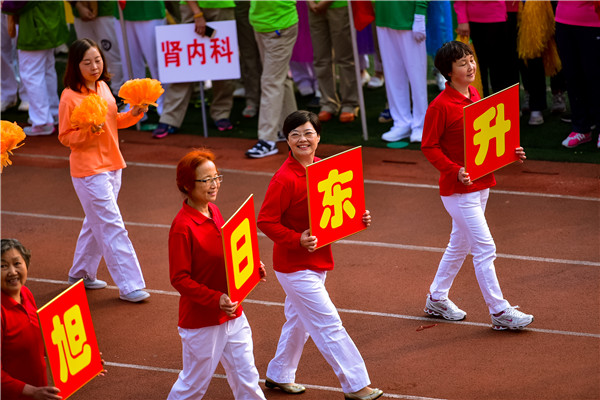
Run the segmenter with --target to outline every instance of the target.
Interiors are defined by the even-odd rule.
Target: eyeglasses
[[[219,175],[217,176],[212,178],[198,179],[194,180],[197,182],[201,182],[210,186],[213,184],[213,183],[218,185],[219,184],[223,182],[223,175]]]
[[[288,138],[292,140],[292,141],[296,141],[303,137],[307,139],[311,139],[317,136],[317,132],[313,131],[307,131],[303,134],[297,131],[292,130],[288,136]]]

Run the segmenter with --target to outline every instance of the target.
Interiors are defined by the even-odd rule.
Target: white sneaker
[[[363,87],[366,84],[370,81],[371,77],[367,70],[363,70],[363,71],[361,74],[361,83]]]
[[[382,87],[384,84],[384,78],[382,77],[380,78],[376,76],[372,76],[367,85],[367,88],[372,89],[374,89]]]
[[[245,92],[245,88],[241,87],[236,89],[235,89],[233,93],[233,97],[236,98],[245,98],[246,96]]]
[[[533,126],[540,125],[544,123],[543,115],[542,115],[541,111],[531,111],[530,118],[528,124]]]
[[[36,125],[34,125],[23,128],[24,131],[27,136],[37,136],[50,135],[54,133],[55,129],[53,124],[47,124],[43,125],[34,126]]]
[[[85,289],[87,289],[92,290],[105,288],[108,285],[105,281],[97,279],[92,279],[87,276],[83,278],[83,281]],[[69,276],[68,279],[69,284],[74,284],[78,282],[80,278],[76,278]]]
[[[252,158],[261,158],[272,155],[278,153],[278,149],[275,142],[270,142],[263,140],[259,140],[254,146],[245,153],[247,157]]]
[[[462,310],[457,307],[450,299],[446,299],[435,301],[432,300],[430,294],[427,295],[426,304],[424,310],[426,313],[435,316],[440,316],[447,320],[456,321],[461,320],[465,318],[467,314]]]
[[[410,129],[402,130],[401,129],[392,127],[392,129],[381,136],[382,140],[389,142],[394,142],[410,137]]]
[[[414,129],[411,131],[410,138],[410,142],[413,143],[420,143],[422,139],[422,129]]]
[[[133,302],[139,302],[144,300],[151,296],[150,295],[149,293],[145,291],[140,289],[141,290],[136,290],[127,294],[120,294],[119,298],[126,301]]]
[[[514,330],[521,329],[530,324],[534,319],[533,315],[526,314],[515,309],[519,307],[517,306],[514,307],[509,307],[503,311],[501,315],[497,316],[491,315],[492,322],[494,330],[501,330],[512,329]]]
[[[22,101],[21,101],[18,107],[18,111],[25,112],[29,111],[29,107],[30,107],[29,101],[24,100]]]
[[[314,89],[310,86],[305,85],[303,86],[298,86],[298,90],[301,96],[305,97],[308,96],[314,95]]]

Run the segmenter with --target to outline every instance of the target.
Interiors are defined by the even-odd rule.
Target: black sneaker
[[[233,126],[230,120],[226,118],[222,118],[224,119],[220,119],[215,122],[215,125],[219,131],[233,130]]]
[[[263,140],[259,140],[254,146],[245,153],[247,157],[254,158],[261,158],[272,155],[278,153],[278,149],[275,142],[271,144],[268,142]]]

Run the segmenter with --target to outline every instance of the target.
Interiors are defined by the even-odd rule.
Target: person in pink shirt
[[[83,277],[86,289],[100,289],[107,286],[106,282],[97,279],[97,272],[102,256],[120,293],[120,299],[132,302],[139,302],[151,296],[144,289],[145,283],[138,259],[124,224],[117,201],[121,183],[121,172],[126,166],[119,148],[118,130],[132,126],[143,117],[148,107],[133,106],[129,112],[118,113],[115,99],[107,83],[110,78],[102,51],[95,42],[89,39],[79,39],[70,46],[64,81],[65,88],[61,95],[59,106],[59,141],[71,149],[70,168],[73,185],[85,213],[85,218],[78,238],[72,267],[69,272],[68,282],[75,283]],[[96,94],[108,102],[105,123],[84,129],[71,125],[71,114],[86,96]]]
[[[600,82],[598,75],[600,68],[600,1],[558,1],[555,17],[556,25],[556,41],[567,83],[567,90],[572,116],[572,132],[563,140],[562,145],[568,148],[572,148],[593,140],[594,133],[591,131],[595,128],[596,134],[600,129]],[[597,147],[600,148],[600,135],[597,142]]]
[[[456,32],[460,35],[471,37],[478,59],[484,93],[480,94],[484,97],[504,89],[511,85],[519,82],[518,67],[514,61],[514,55],[511,49],[507,20],[507,6],[505,0],[485,1],[463,1],[454,1],[454,7],[457,17],[457,27]],[[492,88],[491,93],[489,89],[490,83]]]

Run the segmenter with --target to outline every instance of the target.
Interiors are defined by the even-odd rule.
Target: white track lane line
[[[336,242],[338,244],[357,246],[362,246],[388,248],[404,250],[420,251],[440,253],[444,252],[445,248],[401,244],[380,242],[356,241],[343,239]],[[558,259],[554,258],[537,257],[509,254],[497,253],[497,258],[513,259],[518,260],[547,263],[553,263],[585,266],[600,267],[600,262],[581,260]],[[53,215],[2,210],[1,214],[24,217],[61,220],[82,222],[84,218],[78,217],[61,216]],[[126,226],[132,226],[153,228],[166,229],[170,229],[170,225],[162,224],[156,224],[124,221]],[[258,237],[267,237],[263,233],[258,232]]]
[[[491,189],[491,193],[497,193],[511,195],[563,199],[587,201],[600,202],[600,198],[542,193],[513,191]],[[376,184],[390,186],[395,186],[415,188],[421,188],[438,190],[440,188],[436,185],[420,184],[374,180],[367,179],[363,182],[370,184]],[[137,162],[127,161],[127,165],[132,166],[152,168],[175,169],[176,165]],[[273,172],[252,171],[229,169],[221,169],[222,172],[254,175],[259,176],[273,176]],[[21,157],[42,158],[69,161],[69,157],[48,155],[29,154],[20,153],[12,156],[15,157]]]
[[[467,326],[473,326],[490,328],[492,324],[464,321],[445,321],[447,320],[421,316],[417,316],[377,312],[360,310],[337,308],[338,312],[343,313],[363,315],[373,317],[378,317],[399,319],[420,321],[442,323],[455,324]],[[600,334],[554,330],[535,328],[527,328],[524,330],[541,333],[583,337],[600,338]],[[274,306],[283,308],[285,303],[257,300],[246,298],[243,302],[265,306]],[[49,279],[28,277],[28,280],[36,282],[63,285],[69,285],[68,281],[53,280]],[[153,289],[144,289],[148,292],[154,294],[172,296],[179,296],[179,292]],[[117,286],[108,285],[106,289],[118,290]]]
[[[106,361],[104,366],[134,369],[144,370],[156,372],[162,372],[178,374],[181,370],[148,366],[133,364],[110,362]],[[418,400],[442,400],[444,399],[426,397],[384,393],[383,397],[399,399]],[[340,388],[326,386],[306,384],[304,383],[298,383],[310,389],[342,393]],[[212,378],[222,379],[226,379],[226,375],[220,374],[214,374]],[[264,383],[265,379],[259,379],[259,382]]]

